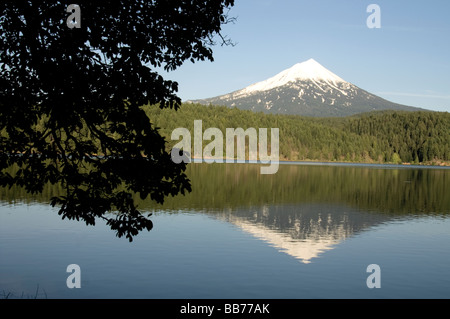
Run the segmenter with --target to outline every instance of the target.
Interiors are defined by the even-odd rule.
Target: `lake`
[[[46,187],[42,194],[32,197],[19,188],[0,189],[0,298],[63,298],[246,299],[373,298],[450,298],[450,170],[445,168],[363,165],[305,165],[301,163],[282,164],[275,175],[261,175],[258,164],[219,164],[191,163],[187,171],[194,191],[188,195],[169,198],[163,206],[136,198],[143,212],[152,212],[153,230],[139,233],[130,244],[126,238],[117,238],[101,219],[93,226],[67,219],[63,220],[49,204],[49,198],[61,192],[57,187]],[[66,281],[70,274],[66,267],[71,264],[79,264],[81,288],[68,289]],[[375,280],[381,288],[369,288],[367,267],[374,264],[380,266]]]

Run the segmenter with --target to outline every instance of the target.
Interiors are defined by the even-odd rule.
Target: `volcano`
[[[370,93],[343,79],[327,69],[312,58],[304,62],[295,65],[266,80],[251,85],[240,90],[216,97],[186,101],[192,103],[220,105],[258,112],[298,115],[320,117],[335,116],[347,116],[367,112],[385,110],[419,111],[424,109],[393,103]]]

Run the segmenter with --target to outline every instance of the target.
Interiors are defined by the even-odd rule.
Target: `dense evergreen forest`
[[[287,115],[279,115],[259,113],[220,106],[206,106],[198,104],[183,104],[181,108],[177,111],[161,109],[156,106],[145,106],[146,111],[152,123],[161,128],[160,131],[169,143],[170,148],[179,141],[171,141],[171,133],[175,128],[184,127],[194,132],[193,128],[194,120],[202,120],[203,130],[210,127],[217,127],[225,134],[226,128],[279,128],[280,160],[365,162],[370,163],[397,163],[450,164],[450,113],[436,112],[428,112],[384,111],[369,113],[343,118],[317,118]],[[210,141],[203,141],[204,148]]]
[[[174,128],[186,128],[190,131],[193,145],[194,120],[202,120],[203,131],[208,128],[219,128],[224,134],[224,146],[226,128],[268,128],[269,144],[270,146],[270,128],[279,128],[279,146],[280,160],[303,161],[326,161],[380,163],[405,163],[441,165],[450,165],[450,113],[425,111],[421,112],[395,111],[383,111],[361,114],[348,117],[324,118],[259,113],[222,106],[208,106],[197,104],[183,104],[177,111],[170,109],[161,109],[155,105],[142,106],[152,122],[166,139],[168,151],[179,141],[170,139]],[[92,139],[87,129],[76,133],[87,139]],[[108,135],[108,124],[101,128]],[[211,142],[207,140],[203,140],[203,148]],[[39,123],[35,130],[44,131]],[[101,148],[98,144],[98,154],[102,153]],[[114,138],[121,138],[114,132]],[[2,136],[8,138],[3,131]],[[42,118],[41,123],[47,120]]]

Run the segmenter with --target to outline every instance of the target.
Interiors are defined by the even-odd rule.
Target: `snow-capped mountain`
[[[365,112],[380,110],[407,110],[411,111],[420,109],[390,102],[359,88],[351,83],[344,80],[321,65],[312,58],[304,62],[295,65],[264,81],[259,82],[237,91],[216,97],[199,100],[192,100],[186,102],[204,104],[223,105],[247,110],[260,111],[268,113],[275,113],[311,116],[345,116]]]

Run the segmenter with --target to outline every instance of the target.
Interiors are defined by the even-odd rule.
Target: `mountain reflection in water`
[[[141,200],[138,194],[134,198],[141,211],[175,213],[185,211],[202,212],[238,226],[244,231],[262,240],[305,263],[309,263],[322,253],[333,248],[342,241],[373,226],[396,219],[435,214],[448,216],[450,212],[450,198],[447,193],[450,185],[450,169],[436,168],[379,167],[359,165],[337,166],[281,165],[276,175],[261,175],[258,164],[217,164],[193,163],[188,166],[187,174],[192,183],[193,192],[184,196],[168,197],[163,206],[148,200]],[[42,194],[31,196],[22,189],[17,187],[0,189],[1,200],[10,203],[18,201],[48,203],[51,196],[62,196],[63,190],[59,185],[48,185]],[[10,174],[15,174],[12,167]]]
[[[313,258],[317,258],[325,251],[333,249],[337,244],[354,235],[393,218],[387,215],[378,214],[374,212],[363,212],[346,207],[317,204],[301,204],[297,205],[268,205],[246,209],[239,209],[224,211],[213,216],[237,226],[244,231],[266,242],[278,250],[292,256],[303,263],[310,263]]]

